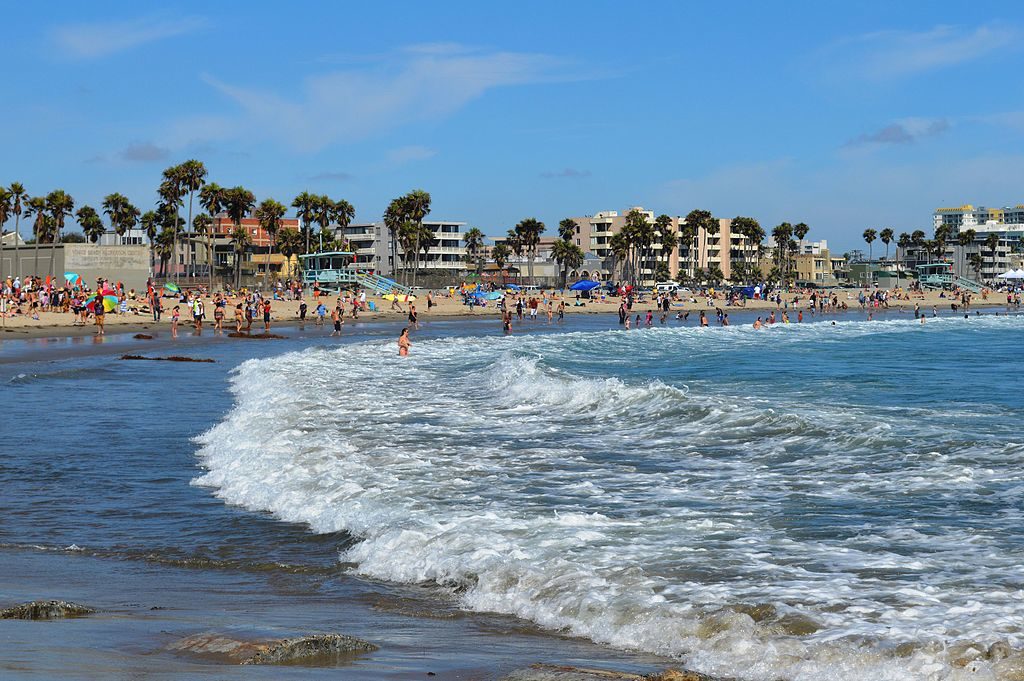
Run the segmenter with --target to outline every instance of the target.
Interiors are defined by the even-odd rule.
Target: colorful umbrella
[[[177,284],[172,282],[169,282],[164,285],[165,289],[175,294],[180,293],[180,288]]]
[[[108,295],[104,295],[102,299],[105,312],[112,312],[117,309],[119,302],[118,298],[116,296]],[[93,310],[96,303],[96,296],[94,295],[86,299],[85,303],[87,308]]]
[[[599,282],[592,281],[588,280],[581,280],[571,285],[568,289],[575,291],[589,291],[600,286]]]
[[[77,286],[81,286],[81,277],[77,273],[71,272],[65,272],[64,277],[68,286],[74,287]]]

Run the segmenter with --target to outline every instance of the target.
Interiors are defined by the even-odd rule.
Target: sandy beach
[[[85,325],[76,325],[77,318],[72,313],[42,312],[37,320],[28,315],[17,315],[6,318],[0,330],[0,338],[37,338],[51,336],[89,335],[96,333],[92,316]],[[742,306],[728,306],[720,295],[709,306],[705,297],[673,301],[671,311],[698,312],[704,309],[711,318],[717,306],[728,314],[807,309],[809,302],[806,294],[784,294],[782,308],[774,302],[748,299]],[[149,312],[104,315],[107,333],[143,333],[157,329],[170,329],[170,309],[181,304],[182,312],[179,329],[192,328],[186,306],[172,298],[165,298],[161,322],[154,322]],[[434,296],[434,305],[428,312],[425,296],[414,302],[420,321],[434,319],[499,317],[500,312],[494,302],[471,309],[459,300],[442,295]],[[615,314],[620,303],[620,297],[608,296],[603,299],[578,299],[574,296],[555,293],[548,296],[556,310],[559,301],[565,300],[565,315]],[[952,314],[951,303],[957,302],[938,291],[929,291],[922,293],[912,293],[909,300],[891,300],[888,311],[911,312],[916,303],[925,315],[931,316],[933,308],[940,315]],[[376,311],[367,310],[359,313],[359,321],[406,321],[410,303],[401,303],[402,311],[391,309],[391,302],[376,296],[367,296],[367,302],[373,302]],[[273,300],[272,326],[298,323],[300,300]],[[1007,308],[1004,295],[996,292],[984,298],[977,294],[972,301],[971,308]],[[838,289],[827,293],[838,295],[840,305],[844,302],[849,306],[847,312],[861,312],[857,298],[858,289]],[[645,314],[648,309],[657,310],[650,298],[633,306],[633,314]],[[312,298],[307,298],[307,324],[315,323],[316,317]],[[207,301],[207,317],[203,329],[212,329],[212,305]],[[225,329],[235,329],[230,308],[225,320]],[[253,322],[252,333],[260,333],[263,329],[262,319]],[[321,301],[331,308],[336,298],[322,297]],[[347,309],[345,322],[352,323],[351,308]],[[509,295],[508,303],[514,310],[515,298]],[[232,308],[241,298],[229,298]],[[142,310],[143,303],[138,301],[131,306]],[[543,304],[537,316],[546,317]],[[800,298],[797,305],[791,304],[794,297]],[[329,311],[325,323],[330,324]]]

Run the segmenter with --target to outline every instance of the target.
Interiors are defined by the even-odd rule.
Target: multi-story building
[[[254,216],[241,219],[240,226],[246,230],[250,243],[242,254],[240,269],[243,276],[270,277],[283,277],[289,274],[287,260],[276,248],[271,253],[271,238]],[[236,225],[222,213],[213,219],[213,255],[215,272],[226,273],[232,271],[234,266],[235,246],[231,236]],[[179,239],[178,267],[180,272],[197,276],[207,276],[206,236],[199,234],[185,236]],[[286,228],[299,229],[300,221],[296,218],[282,218],[280,229]],[[319,235],[313,235],[313,240],[317,239]],[[311,245],[315,247],[316,240]]]
[[[99,237],[98,245],[109,246],[146,245],[147,241],[145,231],[139,227],[135,227],[126,231],[125,235],[119,235],[114,231],[106,231]]]
[[[348,240],[356,256],[356,262],[386,275],[392,275],[404,269],[413,269],[415,261],[412,253],[406,262],[401,244],[392,244],[391,234],[383,222],[353,224],[343,229],[334,226],[334,231],[337,238]],[[433,243],[418,254],[420,274],[439,274],[448,275],[460,272],[467,268],[464,238],[466,222],[435,220],[425,220],[422,225],[434,234]],[[393,254],[397,254],[397,263]]]
[[[968,204],[957,207],[938,207],[933,214],[933,229],[945,225],[953,228],[953,233],[957,235],[960,231],[972,228],[981,231],[987,224],[1004,225],[1019,225],[1024,224],[1024,204],[1018,204],[1012,207],[990,208]]]
[[[698,231],[693,244],[679,244],[679,273],[692,277],[699,271],[709,271],[713,268],[717,268],[725,280],[732,280],[733,263],[745,263],[755,265],[759,262],[760,250],[759,246],[744,235],[732,230],[732,219],[718,219],[718,228],[716,232],[709,232],[702,227]],[[685,219],[681,219],[682,223],[685,227]]]
[[[628,213],[634,210],[641,211],[649,224],[654,224],[656,217],[655,213],[642,207],[634,207],[624,211],[603,211],[587,216],[571,218],[578,226],[577,231],[576,244],[586,252],[592,253],[602,261],[601,276],[611,278],[620,264],[616,262],[616,256],[612,249],[612,237],[621,231],[625,226]],[[653,285],[656,281],[656,274],[660,264],[667,267],[670,278],[676,278],[679,270],[679,248],[674,248],[665,256],[660,233],[656,231],[654,241],[640,262],[638,268],[638,278],[642,285]],[[669,228],[678,235],[679,218],[673,218]]]

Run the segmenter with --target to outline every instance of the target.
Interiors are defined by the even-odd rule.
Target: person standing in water
[[[409,338],[409,327],[404,327],[398,340],[399,356],[408,356],[411,345],[411,342]]]
[[[408,316],[408,320],[413,327],[418,329],[418,315],[416,310],[415,305],[410,305],[409,310]]]
[[[96,294],[94,306],[95,322],[96,330],[95,335],[100,336],[104,335],[105,310],[104,305],[104,297],[101,291]]]

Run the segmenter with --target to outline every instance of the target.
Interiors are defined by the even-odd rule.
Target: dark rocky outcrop
[[[141,340],[149,340],[153,339],[153,336],[148,334],[138,333],[133,336],[134,339]]]
[[[271,333],[263,333],[253,334],[238,332],[231,332],[226,335],[231,338],[263,339],[283,339],[287,337]]]
[[[96,611],[86,606],[70,602],[54,600],[48,601],[35,601],[8,608],[0,611],[0,619],[12,619],[41,620],[79,617],[93,613]]]
[[[215,633],[204,633],[188,637],[169,646],[173,650],[197,656],[215,662],[230,664],[256,664],[265,665],[276,664],[324,666],[346,661],[361,653],[371,652],[378,649],[376,645],[353,637],[337,634],[319,634],[292,638],[261,640],[245,640]]]

